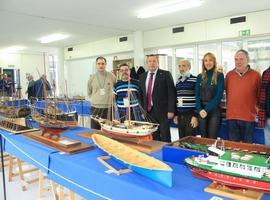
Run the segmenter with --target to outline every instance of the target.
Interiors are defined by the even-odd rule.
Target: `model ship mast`
[[[131,97],[130,99],[131,94],[129,93],[131,93],[130,86],[130,76],[128,79],[128,127],[130,127],[131,123],[131,110],[130,105]]]

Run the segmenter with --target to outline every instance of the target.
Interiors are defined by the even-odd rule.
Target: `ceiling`
[[[244,0],[204,0],[203,6],[195,8],[161,16],[145,19],[138,19],[136,16],[137,11],[149,6],[154,3],[164,2],[169,0],[97,0],[48,0],[44,1],[36,0],[0,0],[0,49],[13,45],[23,45],[33,49],[52,47],[63,47],[104,39],[109,37],[126,35],[135,31],[142,31],[183,24],[193,22],[229,16],[235,16],[244,13],[270,9],[270,0],[265,0],[250,1]],[[71,34],[69,38],[61,41],[48,44],[40,44],[38,40],[39,37],[58,32]]]

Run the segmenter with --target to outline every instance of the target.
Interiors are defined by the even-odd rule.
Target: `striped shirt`
[[[190,74],[189,74],[186,79],[182,80],[182,77],[180,76],[176,84],[177,103],[177,111],[180,112],[194,111],[196,106],[195,103],[195,93],[196,77]]]
[[[126,109],[128,106],[128,83],[129,82],[120,80],[121,81],[117,81],[114,86],[115,98],[118,109]],[[138,98],[139,94],[139,88],[138,81],[134,79],[131,79],[130,84],[131,95],[130,102],[130,106],[133,107],[139,106]]]

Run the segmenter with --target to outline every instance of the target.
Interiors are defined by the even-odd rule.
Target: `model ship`
[[[127,114],[124,120],[123,119],[115,119],[114,116],[115,114],[114,109],[115,103],[113,97],[111,110],[112,112],[112,120],[104,119],[100,117],[99,118],[99,113],[93,113],[93,115],[91,115],[91,118],[99,123],[101,127],[101,131],[105,133],[114,135],[122,137],[135,138],[137,138],[143,140],[151,140],[152,138],[151,134],[158,130],[158,128],[159,124],[153,123],[149,120],[146,119],[147,114],[140,105],[139,108],[139,112],[134,111],[133,113],[142,113],[142,115],[140,116],[135,117],[135,119],[142,119],[145,121],[139,120],[131,120],[131,109],[130,102],[133,101],[130,86],[130,82],[128,85],[127,102],[128,100]]]
[[[257,144],[242,143],[232,141],[224,140],[218,140],[209,138],[205,138],[192,136],[189,136],[182,138],[179,140],[171,143],[170,146],[177,148],[191,149],[192,150],[203,152],[207,152],[209,147],[217,141],[216,145],[217,145],[218,148],[224,147],[226,149],[224,150],[240,151],[253,154],[259,154],[267,156],[270,156],[270,147],[268,146]]]
[[[93,134],[92,139],[99,148],[111,156],[117,161],[124,165],[126,167],[134,171],[155,181],[168,187],[172,187],[172,169],[166,164],[156,159],[138,151],[120,143],[107,137],[97,134]]]
[[[233,187],[240,188],[256,190],[261,191],[265,193],[270,193],[270,168],[269,158],[263,155],[247,153],[238,151],[226,150],[223,148],[217,148],[216,143],[208,148],[209,154],[205,156],[206,155],[200,155],[196,157],[193,156],[185,159],[186,163],[195,177],[206,178],[221,184]]]
[[[48,101],[47,96],[46,87],[44,87],[46,83],[45,84],[43,78],[43,88],[45,105],[44,109],[36,108],[34,106],[32,113],[32,118],[38,123],[44,134],[45,137],[45,133],[48,137],[53,136],[57,136],[66,129],[75,128],[78,126],[77,120],[78,116],[77,115],[77,111],[69,111],[69,106],[67,101],[67,105],[68,111],[64,112],[57,107],[57,104],[56,97],[51,99],[52,100]],[[54,93],[55,95],[55,91],[54,89]]]
[[[31,114],[31,109],[25,105],[23,106],[20,105],[20,100],[18,100],[18,104],[16,107],[14,104],[16,100],[12,100],[10,101],[11,105],[9,105],[8,98],[2,97],[1,101],[0,102],[0,115],[7,118],[17,118],[24,117]]]

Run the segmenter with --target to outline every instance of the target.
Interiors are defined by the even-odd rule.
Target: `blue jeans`
[[[270,146],[270,118],[268,118],[266,122],[265,128],[264,131],[265,145],[266,145]]]
[[[229,140],[234,141],[240,141],[248,143],[252,143],[253,141],[254,124],[256,123],[252,122],[251,122],[239,120],[227,120],[228,130],[228,136]]]

